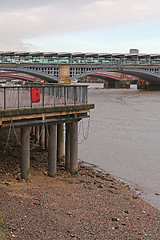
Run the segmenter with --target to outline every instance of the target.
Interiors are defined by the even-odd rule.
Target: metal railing
[[[40,85],[34,84],[36,85],[30,85],[22,87],[23,86],[10,86],[0,87],[0,110],[13,109],[31,108],[48,107],[56,106],[61,105],[73,105],[86,104],[88,101],[88,87],[87,85],[83,86],[79,85],[73,86],[75,85],[57,85],[59,84],[51,85],[44,85],[38,84]]]

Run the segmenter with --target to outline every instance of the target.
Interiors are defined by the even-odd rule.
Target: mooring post
[[[70,172],[72,175],[78,173],[78,122],[74,122],[70,124]]]
[[[40,144],[41,148],[43,148],[44,150],[45,146],[45,126],[41,126],[40,129]]]
[[[65,144],[65,167],[68,172],[70,169],[70,123],[66,123],[66,129]]]
[[[48,174],[49,176],[54,177],[56,175],[57,171],[57,125],[50,125],[48,131],[49,129],[48,150]]]
[[[57,127],[57,161],[59,162],[63,162],[64,160],[64,124],[62,123],[60,124],[58,124]]]
[[[21,140],[22,148],[21,165],[21,178],[26,179],[24,180],[28,180],[29,179],[30,165],[30,127],[25,127],[21,129]]]
[[[36,126],[35,129],[35,142],[38,142],[39,145],[39,126]]]

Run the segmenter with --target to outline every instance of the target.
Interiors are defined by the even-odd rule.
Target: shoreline
[[[31,172],[30,181],[21,180],[19,173],[20,153],[21,148],[17,144],[12,134],[10,144],[3,160],[0,164],[1,169],[0,184],[1,194],[0,203],[0,211],[2,212],[6,238],[11,240],[46,239],[54,240],[87,239],[118,239],[159,239],[160,211],[153,207],[138,196],[136,192],[132,191],[128,185],[121,181],[119,181],[111,175],[106,173],[95,165],[89,164],[83,162],[79,163],[79,170],[78,174],[73,176],[65,170],[63,164],[58,165],[57,177],[53,178],[47,176],[47,152],[37,146],[31,152]],[[4,150],[5,141],[2,141],[0,151]]]
[[[87,163],[79,163],[79,171],[78,175],[72,176],[64,170],[64,165],[58,165],[58,172],[56,178],[51,178],[46,175],[46,166],[40,167],[37,160],[31,168],[31,174],[29,183],[18,178],[19,175],[4,175],[4,179],[1,179],[2,198],[1,210],[2,210],[5,229],[7,239],[60,239],[127,239],[159,239],[160,212],[138,196],[136,192],[132,191],[129,186],[124,183],[119,181],[109,174],[104,174],[95,166],[86,166]]]
[[[96,165],[88,162],[82,161],[80,161],[80,163],[82,162],[86,167],[89,166],[95,168],[95,173],[96,171],[102,174],[102,176],[105,175],[111,176],[114,179],[119,183],[121,183],[129,187],[130,191],[134,192],[143,200],[148,203],[153,207],[160,211],[160,207],[155,200],[153,196],[154,195],[158,197],[160,197],[160,194],[156,192],[152,191],[152,192],[146,189],[141,187],[137,184],[126,179],[125,179],[118,177],[114,176],[112,173],[108,173],[103,169]]]

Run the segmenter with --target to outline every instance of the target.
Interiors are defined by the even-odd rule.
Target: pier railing
[[[29,108],[49,107],[61,105],[71,105],[86,104],[88,101],[88,92],[87,85],[83,86],[79,85],[60,85],[57,84],[53,85],[42,85],[20,86],[10,86],[0,87],[0,110],[12,109]]]

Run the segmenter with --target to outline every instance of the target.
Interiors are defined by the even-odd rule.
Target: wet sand
[[[0,182],[1,195],[0,202],[0,211],[2,211],[6,235],[7,239],[26,239],[24,240],[33,239],[54,239],[58,240],[67,239],[100,239],[104,240],[109,239],[160,239],[159,227],[160,221],[160,212],[142,199],[126,185],[122,182],[119,182],[111,176],[98,171],[94,165],[87,165],[83,163],[79,163],[79,171],[78,175],[72,176],[64,170],[63,164],[58,167],[58,172],[56,178],[51,178],[47,176],[47,153],[43,150],[37,147],[32,150],[31,161],[31,181],[27,182],[20,179],[19,172],[20,148],[12,135],[12,140],[8,146],[8,150],[0,164],[1,169]],[[6,141],[2,141],[4,145],[0,147],[1,152]]]

